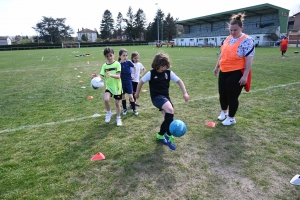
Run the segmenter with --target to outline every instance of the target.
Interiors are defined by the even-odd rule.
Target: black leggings
[[[285,51],[282,51],[282,56],[286,53],[286,49]]]
[[[220,98],[219,98],[222,111],[223,110],[227,110],[228,107],[229,109],[229,117],[234,117],[237,111],[239,104],[238,98],[242,90],[243,86],[240,85],[239,81],[243,75],[241,71],[242,70],[235,70],[237,71],[225,72],[220,71],[218,80],[219,94]]]

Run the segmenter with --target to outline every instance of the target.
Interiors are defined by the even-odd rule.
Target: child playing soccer
[[[130,69],[133,68],[134,70],[134,77],[136,74],[136,68],[133,63],[129,60],[127,60],[128,56],[128,53],[126,49],[121,49],[119,52],[119,61],[121,65],[121,78],[123,91],[122,96],[123,115],[126,115],[127,113],[126,96],[125,94],[127,93],[129,97],[130,104],[133,111],[134,115],[138,115],[138,113],[135,106],[135,102],[133,97],[132,82],[133,76],[132,78]]]
[[[107,61],[107,62],[103,64],[100,72],[100,76],[105,79],[106,87],[105,93],[104,96],[104,100],[107,112],[106,115],[105,121],[106,123],[110,122],[112,114],[109,101],[112,96],[113,96],[115,100],[116,110],[117,117],[116,118],[117,126],[122,126],[122,123],[120,114],[121,112],[120,101],[122,97],[122,85],[120,77],[121,70],[121,66],[120,63],[114,60],[114,50],[110,47],[106,47],[104,50],[104,55]],[[97,76],[96,74],[92,74],[92,78],[93,78]]]
[[[174,118],[174,110],[173,105],[169,96],[169,92],[170,80],[172,80],[178,84],[182,91],[184,100],[187,102],[190,98],[187,92],[183,81],[170,70],[168,69],[171,67],[168,55],[161,53],[155,54],[152,64],[152,69],[144,75],[138,84],[136,93],[135,94],[137,100],[140,95],[139,95],[143,84],[147,81],[149,81],[150,96],[154,106],[163,111],[164,115],[164,120],[160,126],[160,130],[156,137],[159,140],[164,144],[167,144],[171,150],[175,150],[176,146],[174,142],[174,138],[170,132],[169,127]]]
[[[135,93],[137,88],[138,83],[141,77],[145,74],[146,70],[144,66],[139,62],[140,56],[138,52],[133,52],[131,55],[131,60],[134,64],[136,68],[136,74],[134,77],[134,71],[131,67],[131,76],[133,77],[132,82],[133,92],[133,96],[135,103],[136,106],[138,106],[140,105],[136,103]]]

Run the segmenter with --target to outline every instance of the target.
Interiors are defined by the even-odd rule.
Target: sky
[[[125,17],[130,5],[134,14],[140,9],[144,10],[147,20],[147,24],[153,21],[156,15],[157,9],[161,9],[166,17],[169,12],[174,19],[179,18],[179,21],[228,11],[257,5],[267,3],[290,10],[290,15],[294,14],[298,7],[300,7],[300,0],[270,0],[266,2],[259,0],[240,1],[234,0],[217,0],[199,1],[189,0],[187,1],[177,0],[112,0],[108,1],[98,0],[13,0],[0,0],[0,36],[14,36],[18,35],[25,36],[33,36],[38,34],[31,28],[41,21],[43,16],[55,18],[66,18],[65,24],[70,26],[74,31],[73,37],[79,29],[86,28],[93,30],[96,28],[99,32],[100,25],[105,9],[110,11],[115,22],[119,12]]]

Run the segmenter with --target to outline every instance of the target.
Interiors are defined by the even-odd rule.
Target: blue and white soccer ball
[[[91,85],[93,89],[98,89],[104,87],[104,81],[99,77],[94,77],[91,81]]]
[[[186,133],[187,129],[187,127],[185,123],[183,121],[179,120],[173,120],[169,127],[170,132],[173,136],[177,137],[181,137],[182,136]]]

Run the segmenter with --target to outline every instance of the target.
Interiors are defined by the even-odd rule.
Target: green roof
[[[262,4],[254,6],[232,10],[228,11],[200,17],[185,20],[179,21],[176,22],[176,24],[187,26],[198,24],[212,23],[222,21],[225,19],[229,20],[232,15],[232,14],[236,14],[240,12],[245,13],[248,17],[260,15],[265,14],[277,13],[281,12],[285,12],[288,17],[289,10],[284,8],[279,7],[271,4],[265,3],[267,4]]]

